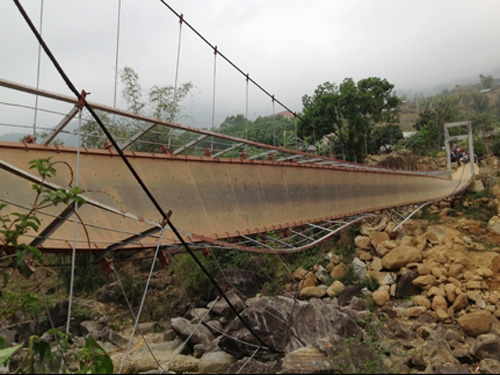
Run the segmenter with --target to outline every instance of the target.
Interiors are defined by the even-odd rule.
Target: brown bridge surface
[[[172,210],[172,221],[188,242],[208,242],[314,223],[371,211],[442,199],[464,189],[472,176],[468,165],[458,170],[452,179],[414,174],[402,171],[377,170],[363,171],[328,165],[236,159],[227,159],[159,154],[126,152],[127,157],[165,211]],[[112,246],[133,249],[151,248],[157,245],[160,216],[116,153],[108,150],[81,150],[78,169],[76,148],[0,142],[0,202],[9,204],[2,212],[26,212],[36,197],[31,185],[42,182],[34,170],[29,168],[29,161],[49,157],[68,164],[56,164],[57,176],[46,181],[46,186],[53,189],[66,188],[77,173],[87,203],[77,209],[87,229],[87,236],[81,223],[77,224],[76,247],[79,251],[115,249]],[[54,226],[53,233],[46,234],[41,250],[59,252],[71,251],[74,235],[74,217],[72,213],[59,220],[66,206],[46,208],[38,214],[42,222],[41,231]],[[161,244],[167,246],[177,244],[175,236],[165,228]],[[153,228],[152,233],[123,246],[116,244]],[[34,242],[36,235],[22,238],[25,243]]]

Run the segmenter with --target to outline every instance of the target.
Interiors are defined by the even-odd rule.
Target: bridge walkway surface
[[[194,243],[220,244],[231,247],[231,238],[241,237],[302,226],[313,226],[318,223],[380,210],[443,199],[464,189],[471,180],[471,170],[467,164],[456,171],[451,179],[402,171],[382,169],[357,170],[331,165],[239,159],[127,152],[126,156],[165,211],[172,210],[171,218],[187,242]],[[77,173],[86,203],[77,210],[83,223],[78,220],[76,235],[76,247],[78,251],[106,251],[120,248],[137,250],[153,248],[157,245],[161,218],[115,151],[82,149],[77,167],[77,148],[0,142],[0,202],[8,204],[3,213],[27,211],[37,195],[31,186],[42,181],[29,166],[29,161],[49,157],[56,161],[57,175],[42,183],[50,189],[67,188]],[[38,214],[42,222],[41,231],[52,229],[39,247],[45,252],[66,252],[71,250],[74,236],[74,216],[72,212],[63,217],[65,206],[47,207]],[[165,248],[178,246],[178,240],[173,233],[165,228],[160,245]],[[27,244],[36,240],[36,236],[28,235],[21,240]]]

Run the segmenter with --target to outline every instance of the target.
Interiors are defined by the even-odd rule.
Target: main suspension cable
[[[108,138],[112,145],[118,153],[121,158],[136,180],[160,214],[165,222],[170,228],[182,245],[201,269],[207,276],[231,309],[242,323],[259,342],[274,352],[281,353],[280,351],[270,347],[265,342],[249,325],[242,317],[226,295],[225,293],[195,254],[170,220],[170,214],[165,213],[160,205],[126,157],[114,138],[95,111],[87,102],[84,95],[80,94],[72,82],[62,68],[55,57],[52,53],[32,22],[28,15],[18,0],[13,0],[18,9],[47,55],[62,78],[68,87],[73,93],[83,104]]]

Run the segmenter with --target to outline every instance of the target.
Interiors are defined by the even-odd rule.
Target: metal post
[[[448,168],[450,179],[452,170],[451,165],[450,142],[450,140],[448,128],[447,128],[445,124],[444,129],[445,142],[444,143],[446,155],[447,165],[447,170]]]
[[[471,175],[475,175],[475,166],[474,151],[473,140],[472,125],[470,120],[467,125],[468,130],[469,142],[469,156],[470,162],[469,160],[471,171]]]

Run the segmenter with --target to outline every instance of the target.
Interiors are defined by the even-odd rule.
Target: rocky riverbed
[[[77,319],[72,327],[72,348],[81,347],[89,334],[105,349],[113,361],[116,372],[121,367],[124,356],[123,373],[236,373],[319,373],[333,372],[352,373],[386,372],[407,373],[500,373],[500,257],[500,234],[497,207],[500,188],[493,186],[493,196],[459,197],[433,205],[406,222],[398,231],[395,223],[385,216],[367,220],[347,239],[351,248],[350,256],[333,251],[324,251],[322,264],[295,268],[277,295],[262,295],[261,284],[252,270],[232,268],[216,275],[233,306],[252,329],[253,334],[242,324],[225,300],[219,298],[206,303],[186,307],[182,316],[140,323],[127,354],[133,324],[117,327],[115,320],[127,312],[105,298],[111,287],[107,284],[90,299],[78,302],[93,310],[97,317],[90,319]],[[25,339],[33,332],[54,343],[44,324],[15,326],[15,320],[3,324],[0,334],[10,346]],[[54,307],[51,314],[56,326],[63,326],[67,304],[61,303]],[[154,277],[152,288],[164,289]],[[486,212],[490,217],[473,217]],[[13,369],[3,368],[3,374]]]

